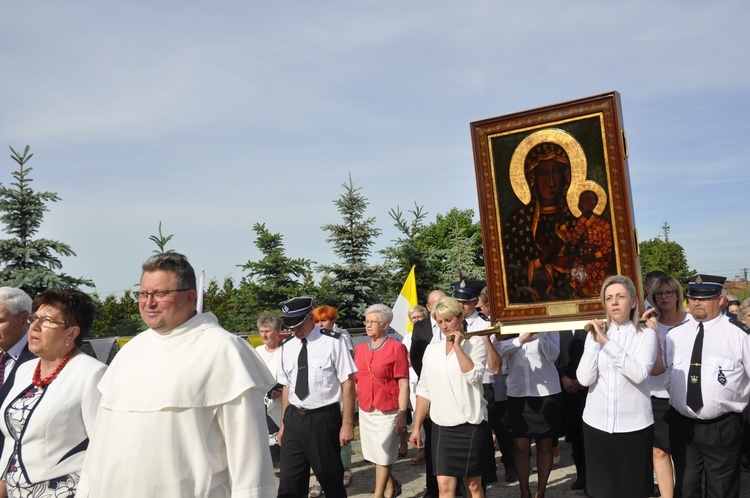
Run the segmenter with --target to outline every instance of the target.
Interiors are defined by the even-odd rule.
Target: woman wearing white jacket
[[[0,455],[2,477],[7,487],[7,497],[74,497],[79,476],[99,402],[99,391],[95,388],[106,368],[104,364],[77,350],[93,323],[94,307],[90,297],[79,291],[54,289],[43,292],[33,301],[34,314],[29,317],[28,349],[39,357],[38,361],[31,360],[19,366],[14,383],[0,410],[0,429],[6,438]]]

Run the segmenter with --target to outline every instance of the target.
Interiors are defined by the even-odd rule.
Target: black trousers
[[[343,466],[340,455],[339,435],[342,422],[339,404],[336,403],[317,410],[305,411],[290,405],[283,415],[284,424],[280,460],[280,480],[277,498],[307,498],[308,493],[311,466],[327,498],[345,498],[347,494],[343,484]]]
[[[425,418],[423,425],[425,432],[425,442],[424,446],[425,452],[425,465],[426,469],[425,476],[427,494],[436,498],[439,496],[439,490],[436,477],[433,470],[433,457],[431,449],[432,443],[432,433],[433,423],[429,418]]]
[[[738,498],[740,494],[740,463],[742,447],[742,421],[740,413],[729,413],[710,421],[700,421],[686,417],[678,413],[674,408],[670,408],[665,415],[665,419],[669,425],[669,440],[671,453],[675,469],[675,496],[681,496],[685,498],[703,498],[701,483],[705,475],[705,497],[710,498]]]
[[[275,434],[279,432],[279,427],[275,423],[271,417],[266,414],[266,418],[269,437]],[[272,461],[274,465],[278,463],[280,458],[280,446],[277,444],[273,445],[269,445]]]
[[[582,416],[585,405],[587,394],[587,388],[575,393],[569,393],[563,390],[562,393],[562,399],[567,439],[571,444],[572,455],[576,469],[577,477],[585,481],[586,472],[585,467],[585,454],[583,438],[583,425]]]
[[[503,401],[496,401],[491,409],[488,410],[489,423],[496,436],[501,454],[501,461],[506,469],[514,468],[513,453],[513,440],[506,417],[507,409],[507,400]]]

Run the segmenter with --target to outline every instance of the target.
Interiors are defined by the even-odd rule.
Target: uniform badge
[[[726,384],[727,380],[725,375],[720,368],[719,371],[718,377],[718,381],[722,386]]]
[[[699,274],[699,276],[696,277],[695,282],[696,284],[701,285],[703,283],[702,279]]]
[[[690,378],[690,382],[693,384],[697,384],[699,379],[698,375],[691,375]]]

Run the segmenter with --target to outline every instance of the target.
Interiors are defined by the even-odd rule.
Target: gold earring
[[[65,345],[67,347],[69,346],[69,342],[70,341],[66,340]]]

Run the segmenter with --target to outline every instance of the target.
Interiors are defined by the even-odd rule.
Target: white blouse
[[[428,345],[423,358],[423,367],[416,394],[430,401],[429,416],[434,423],[444,427],[450,427],[467,423],[475,425],[487,420],[487,403],[483,396],[482,378],[485,368],[487,352],[484,340],[480,337],[471,337],[461,342],[461,347],[474,363],[474,367],[468,372],[462,372],[454,351],[446,355],[446,340]]]
[[[508,364],[507,391],[507,397],[540,397],[560,393],[561,389],[558,372],[554,364],[560,352],[559,332],[546,332],[537,334],[529,341],[521,344],[519,338],[507,339],[494,344],[496,349]]]
[[[619,327],[613,322],[606,334],[610,341],[603,347],[593,339],[590,333],[587,337],[583,354],[577,370],[577,379],[581,385],[590,387],[583,415],[584,422],[590,426],[607,433],[618,433],[631,432],[643,429],[653,424],[653,418],[648,377],[656,359],[658,338],[655,331],[647,328],[638,333],[631,321]]]

